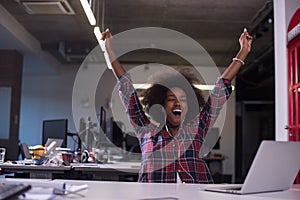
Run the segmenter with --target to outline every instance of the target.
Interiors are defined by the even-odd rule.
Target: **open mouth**
[[[172,110],[172,113],[176,116],[180,116],[182,112],[182,110],[180,109],[176,109]]]

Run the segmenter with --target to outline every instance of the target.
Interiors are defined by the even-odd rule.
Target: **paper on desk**
[[[71,185],[67,184],[66,186],[66,190],[72,192],[76,192],[84,190],[88,188],[88,185],[87,184],[79,185]]]
[[[52,199],[55,195],[53,193],[53,189],[51,188],[38,188],[32,187],[29,191],[25,193],[24,199],[37,200],[45,200]],[[20,195],[19,199],[21,197]]]
[[[19,184],[29,184],[33,188],[37,187],[38,188],[48,188],[52,189],[52,190],[56,188],[59,189],[63,189],[65,184],[66,183],[58,183],[51,181],[53,180],[47,179],[20,179],[22,180],[14,179],[5,179],[7,182]]]
[[[53,188],[36,187],[32,187],[26,194],[24,197],[24,199],[37,200],[44,200],[53,199],[53,198],[58,195],[53,194]],[[67,184],[66,187],[66,191],[69,191],[69,193],[75,193],[84,190],[88,188],[88,186],[87,184],[79,185],[71,185]],[[68,194],[68,192],[65,193]]]

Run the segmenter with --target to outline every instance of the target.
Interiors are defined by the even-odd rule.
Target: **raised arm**
[[[127,72],[126,71],[119,62],[116,58],[116,57],[111,47],[111,41],[112,35],[109,30],[110,29],[106,29],[103,33],[102,31],[102,40],[106,40],[105,45],[106,43],[106,49],[107,49],[110,60],[111,62],[112,60],[112,65],[113,71],[117,79],[118,79],[123,75]]]
[[[130,75],[126,74],[126,70],[122,66],[116,58],[115,54],[111,47],[111,43],[112,35],[107,28],[106,31],[102,33],[102,40],[106,40],[105,45],[106,43],[106,48],[109,55],[110,60],[112,61],[112,65],[113,71],[116,77],[119,81],[119,94],[124,107],[132,125],[139,140],[146,134],[149,134],[148,128],[152,127],[150,121],[144,111],[140,103],[138,96],[134,87],[133,86]]]
[[[221,76],[221,78],[225,78],[230,80],[230,81],[235,77],[239,70],[244,64],[244,61],[246,57],[251,50],[252,41],[253,41],[252,37],[249,34],[246,28],[245,28],[239,39],[240,47],[240,49],[236,56],[237,57],[234,57],[231,63],[224,72]]]

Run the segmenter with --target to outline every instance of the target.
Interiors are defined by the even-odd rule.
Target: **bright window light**
[[[202,85],[198,84],[193,86],[195,86],[195,87],[201,90],[211,90],[216,86],[214,85]],[[146,84],[133,84],[134,88],[137,89],[147,89],[151,87],[151,84],[150,84],[144,83]],[[234,88],[236,87],[232,86],[232,90],[236,89]]]
[[[144,84],[133,84],[134,88],[137,89],[147,89],[151,87],[151,84],[146,84],[148,83]]]
[[[216,86],[214,85],[202,85],[198,84],[200,85],[194,85],[195,87],[201,90],[211,90]],[[231,86],[232,88],[233,91],[235,89],[233,85]]]
[[[195,87],[201,90],[211,90],[216,86],[214,85],[205,85],[198,84],[194,85]],[[232,84],[232,90],[235,90],[235,88]]]
[[[80,0],[80,1],[85,12],[89,22],[92,26],[95,26],[96,24],[96,20],[92,10],[91,9],[91,8],[89,4],[88,0]]]
[[[193,86],[195,86],[195,87],[201,90],[212,90],[214,87],[214,85],[204,85],[198,84]]]

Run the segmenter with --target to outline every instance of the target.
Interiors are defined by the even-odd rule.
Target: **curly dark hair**
[[[201,90],[197,89],[193,84],[199,84],[200,81],[190,68],[184,67],[178,67],[171,70],[160,72],[150,77],[150,81],[152,86],[143,92],[142,96],[144,97],[141,103],[145,106],[145,110],[149,115],[149,110],[152,106],[157,104],[163,107],[165,106],[165,101],[167,92],[174,87],[182,88],[180,89],[184,90],[187,96],[188,112],[184,121],[187,122],[194,118],[199,113],[200,109],[204,106],[205,102],[203,95]],[[152,119],[159,122],[163,121],[162,117],[164,117],[163,111],[159,112],[155,112],[150,114]]]

